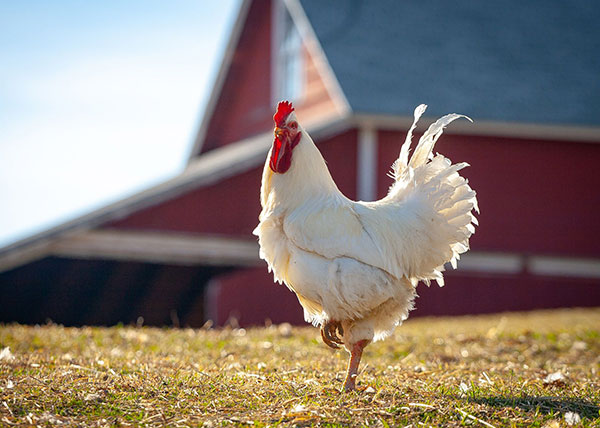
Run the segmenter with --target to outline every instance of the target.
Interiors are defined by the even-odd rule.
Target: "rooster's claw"
[[[340,336],[343,336],[344,332],[341,323],[338,321],[329,321],[321,326],[321,335],[322,339],[325,344],[333,349],[338,349],[339,345],[343,345],[343,342]]]

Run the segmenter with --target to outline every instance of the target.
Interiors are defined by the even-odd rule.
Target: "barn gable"
[[[272,128],[272,116],[274,107],[280,99],[289,99],[294,103],[296,110],[307,126],[327,123],[344,117],[348,110],[347,102],[301,9],[279,1],[260,0],[243,3],[202,122],[198,132],[190,158],[222,146],[268,131]]]

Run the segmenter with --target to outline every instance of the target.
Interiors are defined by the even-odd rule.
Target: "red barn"
[[[350,198],[373,200],[384,195],[391,181],[385,176],[401,145],[417,104],[429,103],[429,120],[449,112],[467,113],[476,123],[453,123],[435,148],[454,161],[468,161],[472,166],[464,171],[478,195],[481,212],[471,251],[460,260],[458,271],[447,271],[446,288],[419,286],[416,314],[466,314],[555,307],[600,305],[600,173],[600,96],[597,85],[600,11],[592,5],[538,0],[527,3],[505,0],[490,5],[482,2],[361,1],[323,2],[315,0],[243,1],[187,166],[179,176],[141,193],[0,250],[0,322],[40,323],[48,319],[68,325],[129,323],[143,317],[145,323],[200,326],[209,319],[222,324],[234,318],[244,325],[283,321],[302,322],[302,311],[294,296],[283,286],[274,285],[251,232],[257,223],[261,170],[272,139],[272,113],[278,99],[293,100],[300,120],[317,142],[340,189]]]

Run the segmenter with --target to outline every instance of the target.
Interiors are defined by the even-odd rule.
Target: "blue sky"
[[[0,1],[0,247],[146,188],[180,172],[184,166],[239,5],[239,0],[205,1],[108,1],[98,2],[70,1]]]

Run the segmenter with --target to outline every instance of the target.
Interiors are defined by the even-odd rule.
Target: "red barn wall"
[[[260,169],[253,169],[244,173],[230,177],[213,185],[197,188],[157,205],[137,211],[124,218],[105,225],[105,227],[134,230],[144,230],[232,235],[250,235],[257,222],[260,210],[259,193],[261,174]]]
[[[543,308],[578,307],[592,307],[600,305],[600,289],[597,278],[561,278],[538,275],[519,274],[515,275],[492,273],[466,273],[458,271],[449,271],[445,273],[446,286],[442,287],[433,284],[429,287],[419,283],[417,290],[419,297],[416,302],[416,309],[413,315],[454,315],[477,314],[512,311],[523,311]]]
[[[352,199],[356,198],[357,190],[356,173],[358,161],[357,144],[358,133],[353,129],[330,139],[318,143],[318,147],[321,152],[334,179],[339,189],[343,194]]]
[[[471,241],[471,248],[477,250],[594,257],[600,257],[600,245],[597,239],[600,235],[599,211],[600,207],[600,177],[597,166],[600,161],[600,144],[563,141],[550,141],[444,134],[437,143],[435,151],[443,154],[454,162],[467,161],[471,166],[461,172],[477,192],[481,213],[478,217],[480,225]],[[391,179],[383,176],[398,154],[400,145],[404,138],[405,132],[381,131],[379,135],[378,177],[378,192],[380,196],[385,195]]]
[[[272,274],[267,272],[266,263],[264,267],[247,269],[241,269],[229,274],[222,275],[216,278],[215,291],[209,298],[207,303],[210,307],[216,324],[223,325],[231,318],[235,318],[241,326],[263,325],[267,319],[274,323],[288,322],[298,324],[303,323],[303,311],[296,297],[286,286],[274,283]]]
[[[567,279],[561,278],[522,276],[491,274],[467,274],[456,272],[447,272],[446,287],[418,285],[417,290],[416,308],[409,316],[453,315],[476,314],[511,311],[523,311],[542,308],[555,308],[575,306],[597,306],[600,301],[600,289],[596,279]],[[284,285],[274,283],[272,274],[267,272],[266,265],[262,268],[243,269],[216,277],[216,291],[208,301],[215,317],[214,321],[219,325],[225,325],[231,318],[235,318],[241,326],[263,325],[267,319],[274,323],[289,322],[295,324],[304,324],[303,311],[295,295]]]

